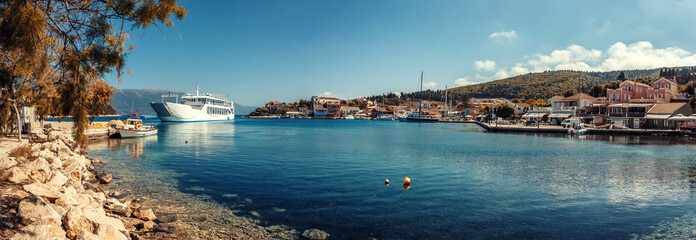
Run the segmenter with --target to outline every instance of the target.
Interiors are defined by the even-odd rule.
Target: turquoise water
[[[517,239],[523,238],[562,239],[624,239],[655,233],[654,226],[667,225],[675,221],[693,216],[696,192],[696,162],[694,141],[682,138],[673,138],[667,141],[643,137],[639,140],[633,137],[603,137],[571,138],[561,135],[505,134],[485,132],[475,125],[444,123],[410,123],[349,120],[261,119],[238,119],[233,122],[160,124],[158,137],[121,144],[97,145],[90,148],[90,155],[101,159],[138,158],[139,165],[132,168],[172,171],[178,173],[178,189],[183,192],[209,195],[213,201],[238,210],[240,215],[252,216],[251,211],[258,212],[264,224],[284,224],[299,230],[314,228],[325,230],[335,239]],[[407,175],[413,182],[407,190],[400,182]],[[385,187],[384,178],[391,179],[391,184]]]

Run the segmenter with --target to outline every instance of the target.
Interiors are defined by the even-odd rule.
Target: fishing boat
[[[200,95],[197,82],[195,95],[187,94],[181,97],[182,101],[180,104],[178,100],[179,96],[170,94],[162,95],[162,103],[151,102],[150,105],[155,111],[162,122],[191,122],[214,121],[227,121],[234,120],[235,112],[233,102],[229,99],[207,93]],[[177,98],[175,102],[167,102],[163,100],[166,98],[173,98]]]
[[[123,127],[116,128],[121,138],[135,138],[149,136],[153,135],[157,135],[158,129],[152,126],[148,126],[144,125],[142,119],[137,118],[137,114],[133,114],[133,116],[125,121]]]
[[[353,120],[356,118],[352,115],[347,115],[342,118],[344,119],[349,120]]]
[[[439,121],[439,118],[429,113],[422,111],[422,98],[419,102],[418,107],[418,111],[414,113],[411,113],[407,115],[406,120],[408,122],[435,122]],[[420,90],[422,93],[423,77],[423,72],[421,72],[420,85]]]

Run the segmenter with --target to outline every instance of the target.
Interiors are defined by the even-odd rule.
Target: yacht
[[[188,94],[181,96],[181,102],[179,102],[179,96],[170,94],[162,95],[162,103],[157,103],[153,102],[149,104],[155,111],[162,122],[188,122],[211,121],[227,121],[234,120],[234,116],[235,112],[233,102],[229,99],[207,93],[203,94],[199,94],[198,84],[196,84],[196,95]],[[176,102],[166,102],[164,98],[176,98]]]
[[[438,120],[440,119],[433,115],[428,113],[421,110],[422,103],[422,99],[421,99],[418,105],[418,111],[407,115],[406,120],[408,122],[435,122],[440,121]],[[420,90],[422,93],[423,76],[423,72],[421,72],[420,86]]]

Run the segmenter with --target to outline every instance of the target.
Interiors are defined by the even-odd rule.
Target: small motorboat
[[[121,138],[135,138],[149,136],[153,135],[157,135],[158,129],[151,126],[147,126],[142,124],[142,119],[136,118],[128,118],[122,127],[116,128]]]

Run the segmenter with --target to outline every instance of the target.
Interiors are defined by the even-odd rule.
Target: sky
[[[331,96],[345,99],[394,92],[410,92],[418,90],[420,73],[424,71],[424,88],[441,89],[485,82],[528,73],[549,70],[577,70],[600,71],[696,65],[696,1],[679,0],[595,1],[466,1],[353,0],[347,1],[323,0],[235,0],[207,1],[179,0],[180,4],[189,11],[186,18],[175,22],[174,28],[158,27],[130,31],[129,43],[136,46],[127,56],[127,68],[132,71],[118,84],[114,74],[106,78],[117,89],[143,89],[150,88],[192,92],[197,81],[201,91],[229,96],[236,103],[248,106],[260,106],[271,100],[291,102],[316,96]]]

